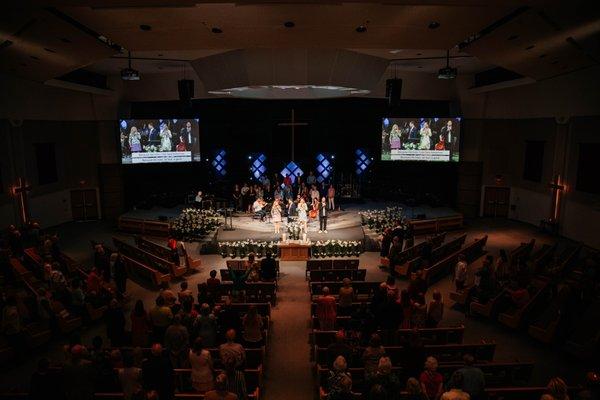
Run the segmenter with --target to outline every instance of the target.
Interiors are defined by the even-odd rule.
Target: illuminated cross
[[[557,222],[559,217],[560,207],[560,200],[561,192],[565,190],[565,186],[560,183],[560,175],[556,174],[554,177],[553,181],[549,183],[549,186],[552,190],[551,217],[550,217],[552,221]]]
[[[295,152],[294,148],[295,136],[295,127],[298,126],[306,126],[309,124],[305,122],[296,122],[295,119],[295,111],[293,108],[291,111],[291,122],[279,123],[278,126],[291,126],[291,160],[295,162]]]
[[[31,190],[31,186],[24,182],[23,178],[18,178],[18,182],[17,186],[12,187],[11,191],[13,195],[17,201],[19,208],[20,213],[19,214],[22,224],[25,225],[29,222],[29,211],[27,193]]]

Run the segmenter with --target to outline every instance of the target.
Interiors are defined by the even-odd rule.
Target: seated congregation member
[[[365,380],[369,379],[376,374],[378,367],[380,359],[386,354],[384,348],[381,344],[381,338],[377,333],[372,334],[367,347],[365,349],[362,355],[362,360],[365,372]]]
[[[187,301],[192,301],[193,303],[193,295],[192,291],[188,288],[188,281],[184,281],[180,283],[180,290],[177,295],[179,303],[183,304],[183,303]]]
[[[141,300],[137,300],[135,304],[134,309],[130,314],[131,326],[131,338],[132,346],[137,347],[143,347],[148,346],[149,334],[151,327],[148,315],[145,310],[143,302]]]
[[[187,368],[188,364],[189,348],[189,333],[186,328],[182,323],[181,318],[181,314],[176,314],[173,319],[173,323],[166,329],[164,342],[174,368]]]
[[[316,310],[316,315],[319,322],[319,330],[332,330],[334,329],[337,316],[336,304],[336,300],[334,296],[330,295],[330,291],[328,287],[322,287],[322,295],[318,297],[315,301],[317,305]]]
[[[439,325],[443,318],[444,312],[444,303],[440,291],[436,289],[433,293],[433,299],[429,303],[427,311],[427,316],[426,327],[431,328],[435,328]]]
[[[410,377],[407,381],[405,391],[407,395],[402,398],[405,400],[428,400],[426,394],[424,393],[419,381],[415,377]]]
[[[263,200],[262,198],[257,198],[254,202],[252,206],[252,210],[255,215],[259,216],[261,221],[263,221],[266,214],[265,210],[264,209],[266,204]]]
[[[217,320],[215,316],[211,311],[210,306],[206,303],[202,303],[199,314],[196,318],[192,325],[193,327],[192,337],[202,338],[203,344],[207,347],[215,347],[217,343],[217,335],[218,331]]]
[[[443,393],[440,400],[471,400],[470,395],[466,392],[462,390],[463,384],[463,377],[461,372],[456,371],[452,376],[448,385],[449,386],[449,390]]]
[[[232,305],[232,299],[228,296],[218,313],[215,312],[218,321],[219,333],[224,336],[228,330],[232,329],[236,332],[241,331],[240,316],[238,312]]]
[[[337,391],[328,393],[326,397],[327,400],[355,400],[358,395],[352,392],[352,381],[350,377],[344,377],[340,382],[339,389],[341,390]]]
[[[385,395],[385,400],[392,400],[399,399],[400,389],[400,383],[398,377],[392,373],[392,363],[389,357],[381,357],[378,362],[376,373],[369,378],[366,386],[370,388],[371,387],[377,385],[381,386]]]
[[[262,316],[258,314],[257,309],[255,305],[251,305],[248,310],[247,314],[242,318],[243,336],[245,347],[250,348],[257,348],[261,347],[264,343],[263,338],[263,326],[264,324]]]
[[[238,400],[238,396],[234,393],[228,391],[227,388],[228,378],[224,373],[220,373],[216,378],[214,383],[215,389],[205,393],[204,400]]]
[[[142,366],[143,389],[147,391],[154,390],[159,394],[159,399],[171,400],[174,396],[174,371],[169,357],[163,353],[163,349],[160,343],[154,343],[151,348],[151,352],[148,358],[143,361]]]
[[[443,390],[443,376],[437,371],[438,365],[437,359],[433,357],[428,357],[425,363],[425,371],[422,372],[419,379],[423,390],[427,396],[431,400],[435,400],[439,399],[442,394]]]
[[[244,347],[240,344],[235,342],[236,336],[236,331],[232,329],[229,329],[226,334],[226,342],[219,346],[219,356],[222,363],[225,364],[230,360],[233,360],[235,363],[235,367],[239,368],[244,365],[246,357],[245,351]]]
[[[475,358],[470,354],[465,354],[463,358],[465,366],[459,369],[454,373],[460,373],[462,385],[459,388],[470,395],[472,400],[479,400],[484,398],[485,394],[485,376],[483,372],[480,368],[474,366]],[[453,375],[449,380],[453,381]]]
[[[165,305],[165,300],[162,296],[158,296],[155,302],[155,306],[150,311],[149,317],[152,328],[153,341],[159,343],[163,342],[165,333],[173,318],[173,314],[170,308]]]
[[[340,330],[336,332],[335,338],[334,342],[327,347],[327,351],[328,365],[331,365],[337,358],[337,357],[341,356],[345,359],[347,363],[351,363],[355,349],[349,344],[344,332]]]
[[[67,399],[93,400],[94,396],[95,372],[91,362],[85,359],[85,349],[81,344],[77,344],[71,347],[67,360],[64,365],[62,374],[64,394]]]
[[[197,337],[194,342],[192,348],[189,352],[189,363],[191,367],[191,377],[192,387],[197,391],[201,393],[207,392],[213,389],[213,378],[214,372],[213,363],[210,352],[204,347],[202,337]]]
[[[336,396],[338,392],[342,392],[344,387],[343,382],[346,378],[352,380],[350,375],[347,371],[347,364],[346,359],[342,356],[338,356],[333,363],[331,368],[329,372],[329,377],[327,378],[326,387],[320,389],[320,395],[321,399],[327,399],[331,396]]]
[[[245,377],[243,370],[238,370],[239,366],[234,359],[224,359],[223,362],[225,373],[227,377],[226,386],[227,390],[231,393],[235,394],[239,400],[247,400],[247,389]]]
[[[348,278],[342,279],[343,285],[339,290],[338,297],[338,305],[337,314],[340,316],[350,316],[352,310],[352,306],[354,299],[354,291],[351,285],[352,281]]]
[[[118,369],[118,377],[123,393],[124,400],[130,400],[140,392],[142,388],[142,370],[139,368],[134,366],[134,360],[133,356],[130,352],[126,352],[123,357],[123,367]],[[162,376],[161,379],[165,379]]]
[[[454,276],[454,280],[455,286],[457,291],[461,291],[465,288],[467,279],[467,265],[466,258],[464,254],[458,254],[458,261],[455,267]]]
[[[265,257],[262,261],[261,259],[260,268],[260,277],[262,281],[275,281],[277,274],[277,269],[276,262],[273,258],[272,253],[269,251],[267,251]]]

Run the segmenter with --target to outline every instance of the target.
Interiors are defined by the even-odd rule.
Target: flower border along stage
[[[218,242],[219,252],[223,258],[231,257],[232,258],[246,258],[250,253],[254,253],[258,258],[264,257],[269,250],[274,257],[278,257],[279,250],[277,241],[265,241],[243,240],[245,241]],[[326,241],[320,241],[312,242],[311,247],[312,257],[318,258],[321,257],[358,257],[363,251],[362,241],[336,240],[328,240]]]

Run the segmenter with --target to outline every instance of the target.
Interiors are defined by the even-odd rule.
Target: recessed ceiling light
[[[291,28],[295,27],[295,23],[292,21],[287,21],[283,23],[286,28]]]
[[[40,60],[39,57],[35,56],[31,55],[33,56],[30,56],[31,59],[36,60]]]
[[[508,37],[507,40],[511,41],[516,39],[520,36],[516,35],[512,35]]]
[[[416,68],[422,69],[424,67],[420,65]]]
[[[363,25],[359,25],[356,29],[356,32],[361,33],[363,33],[367,31],[367,27]]]
[[[53,50],[48,48],[44,48],[45,51],[52,53],[56,53],[57,52]]]
[[[546,56],[546,54],[541,54],[540,53],[539,58],[545,58]]]
[[[416,53],[417,56],[421,56],[423,54],[421,53]]]
[[[142,24],[138,27],[143,31],[149,31],[153,28],[149,25],[145,24]]]
[[[440,25],[440,23],[436,21],[433,21],[429,23],[428,28],[431,29],[437,29]]]
[[[211,32],[215,34],[219,34],[223,32],[221,28],[217,27],[213,27],[211,30]]]
[[[60,38],[61,41],[65,43],[71,43],[73,42],[69,39],[65,38]]]
[[[534,48],[535,46],[536,45],[531,45],[527,47],[526,46],[525,50],[530,50]]]
[[[397,54],[403,51],[401,50],[403,49],[393,49],[395,50],[390,50],[389,53],[393,54]]]

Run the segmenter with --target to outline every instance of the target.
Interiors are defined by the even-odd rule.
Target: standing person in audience
[[[95,376],[93,367],[90,361],[86,360],[84,357],[85,348],[81,345],[77,344],[71,348],[69,357],[64,366],[62,376],[63,380],[62,385],[64,389],[65,398],[68,400],[94,400],[94,381]]]
[[[315,301],[317,305],[316,310],[317,318],[319,322],[319,326],[320,330],[332,330],[334,329],[337,316],[336,304],[336,300],[334,296],[330,295],[330,289],[326,286],[322,288],[322,295],[318,297]]]
[[[211,312],[210,307],[207,303],[203,303],[200,308],[200,312],[193,324],[193,328],[194,332],[193,335],[199,338],[202,338],[204,344],[208,347],[212,347],[216,346],[217,332],[217,323],[215,315]]]
[[[143,302],[141,300],[137,300],[135,304],[134,310],[130,313],[131,327],[131,336],[132,346],[137,347],[144,347],[148,345],[149,338],[149,334],[151,327],[148,315],[145,310]]]
[[[392,243],[391,229],[390,228],[386,228],[383,233],[381,240],[381,244],[380,257],[385,258],[387,258],[389,254]]]
[[[352,281],[348,278],[344,278],[342,282],[343,282],[343,286],[339,289],[338,298],[338,304],[337,315],[342,316],[350,316],[352,312],[352,306],[354,299],[354,291],[352,287]]]
[[[243,337],[244,343],[246,348],[260,348],[264,344],[263,337],[263,326],[264,324],[262,316],[258,314],[257,309],[255,305],[250,305],[247,313],[242,319],[243,333]]]
[[[433,293],[433,299],[429,303],[427,313],[427,318],[426,327],[430,328],[434,328],[438,327],[443,318],[444,312],[444,304],[440,290],[435,289]]]
[[[180,284],[180,290],[178,293],[178,299],[179,303],[183,304],[184,302],[191,301],[193,302],[193,294],[191,290],[189,289],[188,282],[183,280]]]
[[[471,400],[471,396],[461,388],[464,386],[462,372],[456,371],[452,376],[449,383],[449,390],[443,393],[440,400]]]
[[[392,240],[391,246],[388,253],[389,263],[390,274],[395,275],[396,273],[395,267],[401,265],[402,261],[400,255],[402,252],[402,242],[398,236],[394,236]]]
[[[123,357],[123,368],[119,368],[118,372],[118,376],[123,392],[123,396],[125,400],[130,400],[142,390],[142,370],[139,368],[134,366],[134,358],[130,352],[126,352]]]
[[[114,274],[114,278],[117,291],[117,295],[119,299],[122,299],[126,292],[127,273],[123,259],[120,253],[114,253],[111,255],[112,261],[112,267]]]
[[[112,299],[105,314],[106,328],[106,333],[113,347],[119,347],[125,345],[125,316],[122,307],[116,299]]]
[[[438,400],[442,394],[443,390],[443,376],[437,371],[438,365],[437,359],[433,357],[427,357],[425,364],[425,371],[422,372],[419,379],[423,390],[427,396],[428,400]]]
[[[232,329],[236,332],[241,330],[240,316],[237,310],[233,307],[231,298],[227,297],[218,314],[216,314],[218,321],[219,331],[221,335],[225,336],[228,330]]]
[[[238,396],[234,393],[228,391],[227,388],[228,378],[223,372],[216,377],[214,385],[215,385],[215,389],[205,393],[204,400],[238,400]]]
[[[226,334],[226,342],[219,346],[219,354],[221,362],[225,364],[229,360],[233,360],[236,368],[241,368],[244,364],[246,359],[246,355],[245,350],[241,344],[235,342],[236,336],[236,331],[232,329],[229,329]]]
[[[568,394],[568,387],[566,383],[562,378],[558,377],[554,377],[550,379],[550,380],[547,386],[547,394],[551,395],[553,399],[558,400],[569,400],[570,398]]]
[[[424,343],[417,329],[413,329],[410,334],[408,341],[405,345],[404,353],[403,368],[408,376],[420,376],[426,357]]]
[[[164,354],[163,349],[160,343],[154,343],[151,348],[151,354],[142,364],[142,370],[143,386],[146,391],[154,390],[158,392],[160,400],[171,400],[174,396],[174,374],[173,367],[169,358]]]
[[[406,390],[407,395],[403,400],[427,400],[427,396],[423,391],[419,381],[416,378],[412,377],[407,379],[405,392]]]
[[[174,368],[187,368],[188,364],[189,350],[189,333],[181,321],[181,314],[176,314],[173,319],[173,323],[166,329],[164,342]]]
[[[455,286],[457,291],[462,291],[465,287],[467,279],[467,265],[466,258],[464,254],[458,254],[458,261],[455,267],[454,276],[453,274]]]
[[[239,366],[234,359],[226,358],[222,359],[226,376],[227,376],[227,381],[226,387],[229,392],[236,394],[239,400],[247,400],[247,389],[245,377],[244,372],[238,369]]]
[[[381,357],[385,356],[385,350],[381,344],[381,338],[377,333],[372,334],[368,345],[362,355],[362,359],[365,372],[365,380],[369,380],[372,376],[376,374],[379,363]]]
[[[270,282],[275,280],[277,276],[277,267],[276,260],[274,260],[271,251],[267,251],[264,259],[261,260],[260,267],[260,277],[262,281]]]
[[[201,393],[207,392],[213,389],[213,373],[214,375],[213,363],[210,352],[204,348],[202,338],[198,337],[194,342],[192,348],[189,353],[189,362],[191,366],[191,377],[192,387],[197,391]]]
[[[157,296],[155,307],[150,310],[150,314],[149,316],[152,327],[153,337],[153,341],[157,343],[163,343],[165,333],[173,318],[173,314],[170,308],[166,306],[165,299],[161,296]]]
[[[402,320],[400,328],[403,329],[407,329],[411,328],[412,314],[413,310],[413,306],[409,291],[407,289],[403,289],[400,294],[400,305],[402,312]]]
[[[465,354],[463,358],[464,366],[454,373],[461,373],[461,378],[462,384],[461,389],[470,395],[472,400],[479,400],[484,399],[485,393],[485,376],[483,372],[480,368],[474,366],[475,358],[470,354]]]

